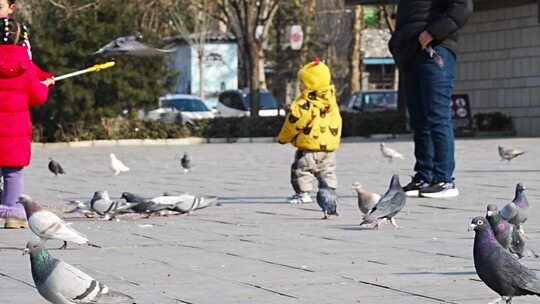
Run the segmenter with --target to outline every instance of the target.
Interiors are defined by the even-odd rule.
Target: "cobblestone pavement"
[[[140,303],[246,304],[281,303],[486,303],[497,295],[479,281],[474,269],[472,255],[473,233],[466,231],[471,218],[484,213],[487,201],[503,205],[513,198],[515,183],[522,181],[528,188],[527,196],[533,205],[527,227],[530,247],[540,250],[540,209],[535,206],[540,197],[540,162],[535,156],[540,154],[537,138],[511,139],[466,139],[457,141],[457,158],[456,181],[462,196],[448,200],[409,199],[405,210],[397,218],[403,229],[396,230],[388,224],[382,232],[358,227],[361,218],[351,184],[358,180],[370,191],[384,192],[393,173],[399,173],[403,184],[408,182],[413,164],[413,143],[409,140],[389,141],[388,145],[404,154],[407,159],[390,164],[380,157],[378,141],[345,143],[338,152],[339,202],[339,217],[324,222],[317,204],[291,205],[285,203],[284,198],[292,193],[289,183],[289,170],[294,151],[292,147],[275,144],[210,144],[187,146],[144,146],[100,148],[34,148],[32,165],[25,170],[26,193],[49,207],[65,208],[70,199],[89,199],[95,190],[106,189],[116,198],[125,190],[148,196],[158,195],[166,191],[219,195],[221,205],[201,210],[190,216],[153,217],[149,219],[126,218],[118,222],[100,222],[69,214],[68,222],[104,248],[100,249],[72,245],[63,251],[51,249],[52,255],[78,267],[113,288],[131,295]],[[0,230],[0,304],[46,304],[33,287],[28,257],[20,255],[26,241],[34,237],[30,230]],[[529,153],[509,163],[500,161],[497,152],[498,143],[524,149]],[[130,172],[114,177],[107,166],[112,151],[131,168]],[[185,150],[193,156],[193,174],[183,175],[178,159]],[[48,157],[53,157],[64,166],[68,175],[55,177],[47,171]],[[514,303],[538,303],[537,297],[515,298]],[[540,270],[540,260],[525,259],[523,263]],[[62,245],[51,241],[49,247]]]

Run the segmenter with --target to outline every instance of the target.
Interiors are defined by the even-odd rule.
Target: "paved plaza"
[[[115,198],[126,190],[146,196],[157,196],[166,191],[218,195],[220,205],[197,211],[191,216],[153,217],[149,219],[123,218],[119,221],[99,222],[74,214],[65,214],[67,221],[103,248],[94,248],[70,244],[67,250],[50,249],[52,255],[81,269],[112,288],[133,296],[139,304],[191,303],[195,304],[334,303],[398,304],[447,303],[486,303],[497,296],[478,279],[473,266],[472,253],[473,232],[466,231],[471,218],[484,213],[487,202],[495,202],[500,206],[513,199],[515,183],[522,182],[528,189],[527,195],[532,205],[531,214],[525,228],[530,237],[529,246],[540,251],[540,184],[540,146],[537,138],[514,138],[510,139],[461,139],[456,142],[457,166],[455,176],[461,194],[458,198],[442,200],[408,198],[405,210],[396,217],[402,229],[396,230],[389,224],[381,232],[359,227],[361,216],[351,184],[358,180],[370,191],[384,193],[392,173],[399,173],[403,185],[409,181],[414,159],[411,139],[388,141],[388,146],[402,152],[407,159],[389,163],[382,158],[377,141],[345,142],[338,152],[339,216],[325,222],[317,204],[289,205],[283,199],[292,194],[289,182],[289,169],[294,153],[293,147],[270,143],[246,144],[208,144],[184,146],[145,146],[77,148],[41,147],[33,149],[32,165],[25,170],[26,193],[49,207],[66,208],[71,199],[88,200],[95,190],[107,190]],[[25,242],[35,237],[30,230],[0,230],[0,304],[41,304],[48,303],[34,289],[28,256],[21,255]],[[528,150],[527,154],[509,163],[500,161],[496,150],[498,144]],[[129,172],[114,177],[108,167],[111,151],[130,168]],[[55,177],[46,169],[49,156],[64,165],[67,175]],[[193,174],[184,175],[178,159],[185,150],[193,157]],[[514,298],[514,303],[538,303],[539,299],[534,297]],[[524,259],[524,263],[534,269],[540,269],[540,260]],[[48,247],[58,248],[62,243],[50,241]]]

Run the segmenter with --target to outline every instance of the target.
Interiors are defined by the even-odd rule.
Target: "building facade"
[[[472,113],[491,112],[501,112],[511,117],[518,136],[540,136],[540,35],[539,2],[535,0],[514,0],[510,1],[488,0],[476,0],[475,5],[475,13],[469,22],[461,31],[455,87],[456,93],[469,94]]]

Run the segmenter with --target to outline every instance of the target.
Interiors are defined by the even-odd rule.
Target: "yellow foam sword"
[[[55,81],[57,81],[72,77],[91,72],[96,72],[113,67],[114,65],[115,67],[115,63],[114,61],[110,61],[110,62],[103,63],[101,64],[97,64],[91,67],[81,70],[67,74],[62,75],[57,77],[54,77]]]

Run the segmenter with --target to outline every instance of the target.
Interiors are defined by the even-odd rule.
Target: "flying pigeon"
[[[318,175],[317,178],[319,182],[319,187],[316,198],[318,204],[321,208],[324,214],[323,219],[329,219],[331,215],[338,215],[337,210],[337,195],[334,188],[329,187],[325,179],[320,175]]]
[[[511,224],[500,216],[500,213],[496,205],[490,203],[487,208],[486,218],[490,225],[497,240],[502,247],[508,250],[519,258],[525,257],[525,256],[538,258],[539,257],[532,249],[525,247],[525,242],[518,230]]]
[[[540,296],[540,280],[533,271],[523,265],[508,251],[503,248],[496,239],[492,229],[485,218],[479,216],[474,218],[471,223],[471,228],[475,230],[474,247],[473,251],[475,268],[478,275],[485,284],[501,296],[501,298],[490,303],[511,303],[513,297],[525,295],[535,295]]]
[[[191,158],[186,151],[181,159],[181,165],[183,169],[185,174],[189,173],[191,170],[192,165],[191,164]]]
[[[136,40],[142,39],[142,35],[140,33],[136,33],[128,36],[119,37],[112,41],[108,43],[104,46],[94,53],[94,55],[103,55],[112,56],[121,55],[144,56],[166,55],[175,51],[175,49],[170,49],[164,50],[151,47]]]
[[[121,172],[126,172],[130,170],[127,166],[126,166],[118,159],[116,157],[114,153],[111,153],[110,156],[110,167],[111,169],[114,173],[114,175],[118,175]]]
[[[398,152],[395,150],[388,147],[386,147],[384,143],[380,143],[380,149],[383,156],[389,160],[389,162],[392,162],[394,158],[395,159],[404,159],[403,155]]]
[[[391,221],[392,225],[396,228],[399,228],[394,217],[404,208],[406,201],[406,195],[400,184],[398,175],[393,175],[389,187],[387,191],[370,211],[364,217],[363,221],[360,225],[368,224],[377,221],[376,225],[372,228],[382,228],[383,220],[387,219]]]
[[[83,245],[84,244],[94,247],[101,247],[90,243],[86,236],[72,228],[55,214],[42,208],[37,202],[33,200],[27,195],[24,195],[19,198],[19,202],[24,206],[27,218],[29,228],[44,242],[51,239],[63,241],[64,243],[61,249],[67,248],[67,241]]]
[[[356,182],[352,185],[355,190],[356,190],[358,198],[358,206],[360,210],[363,214],[367,214],[372,208],[380,199],[381,197],[379,194],[373,193],[366,191],[360,183]]]
[[[515,158],[527,152],[522,150],[510,148],[505,148],[501,146],[498,146],[498,151],[501,158],[501,161],[507,160],[509,162],[514,158]]]
[[[77,268],[53,257],[49,253],[40,241],[31,241],[27,243],[24,254],[30,254],[30,260],[32,276],[37,289],[41,296],[51,303],[56,304],[82,304],[87,303],[100,304],[135,304],[135,300],[131,297],[125,294],[115,291],[110,290],[107,286],[91,277]]]
[[[52,158],[49,158],[48,168],[50,172],[51,172],[56,176],[59,174],[64,174],[66,173],[60,164]]]
[[[511,202],[504,206],[500,212],[501,216],[505,219],[510,223],[516,225],[520,232],[524,235],[524,230],[522,226],[526,221],[528,217],[528,212],[529,204],[524,192],[526,188],[519,182],[516,186],[514,199]]]

